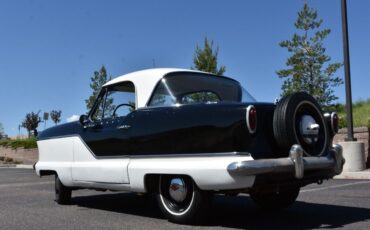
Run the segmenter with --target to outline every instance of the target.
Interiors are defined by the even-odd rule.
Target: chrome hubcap
[[[185,200],[187,194],[187,190],[186,185],[183,179],[179,178],[173,178],[170,183],[169,190],[169,194],[173,200],[177,202],[181,202]]]
[[[317,142],[318,140],[318,136],[320,127],[319,124],[317,124],[313,117],[309,115],[303,115],[300,122],[300,132],[303,137],[303,140],[308,144],[312,144]]]

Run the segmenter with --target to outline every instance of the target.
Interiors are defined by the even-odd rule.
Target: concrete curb
[[[17,164],[18,165],[14,164],[0,164],[0,168],[14,168],[29,169],[33,169],[33,165]]]
[[[17,166],[16,164],[16,168],[29,169],[33,169],[33,165],[18,164]]]
[[[363,179],[370,180],[370,170],[363,170],[365,171],[353,172],[343,172],[343,173],[339,175],[334,177],[334,179]]]

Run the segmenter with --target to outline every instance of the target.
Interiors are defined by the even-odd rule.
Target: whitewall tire
[[[162,212],[167,218],[169,221],[182,224],[190,224],[198,222],[204,217],[211,202],[212,194],[208,192],[199,189],[191,178],[187,176],[171,175],[161,175],[159,181],[159,186],[157,198],[159,206]]]

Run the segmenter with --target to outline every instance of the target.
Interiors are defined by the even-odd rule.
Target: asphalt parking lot
[[[262,229],[308,229],[331,228],[356,229],[370,229],[370,180],[332,180],[319,185],[311,185],[303,188],[296,203],[289,209],[276,213],[267,213],[257,208],[248,196],[227,197],[223,196],[216,196],[213,208],[210,211],[210,217],[200,226],[185,226],[173,224],[164,219],[156,205],[156,201],[153,196],[140,196],[131,193],[101,192],[86,190],[74,191],[71,205],[63,206],[58,205],[53,201],[54,195],[54,177],[48,177],[38,178],[31,169],[0,168],[0,229],[140,229],[205,229],[209,228]]]

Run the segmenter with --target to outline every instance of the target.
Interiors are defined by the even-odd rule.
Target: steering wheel
[[[123,106],[127,106],[131,108],[133,110],[135,110],[135,106],[131,104],[123,103],[124,104],[120,104],[117,106],[116,107],[113,112],[113,117],[116,117],[116,113],[117,109]]]

